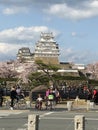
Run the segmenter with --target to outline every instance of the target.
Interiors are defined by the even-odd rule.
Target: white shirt
[[[36,99],[39,101],[41,101],[44,100],[40,97]]]

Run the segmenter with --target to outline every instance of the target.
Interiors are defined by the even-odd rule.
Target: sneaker
[[[10,110],[13,110],[13,107],[11,107]]]

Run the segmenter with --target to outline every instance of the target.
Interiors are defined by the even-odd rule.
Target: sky
[[[52,32],[54,36],[55,40],[59,44],[60,54],[59,58],[60,62],[72,62],[78,64],[87,64],[94,63],[98,62],[98,0],[0,0],[0,62],[5,61],[11,60],[15,60],[19,49],[23,47],[29,47],[32,53],[33,53],[35,47],[35,43],[40,39],[40,33],[43,32],[45,33]]]

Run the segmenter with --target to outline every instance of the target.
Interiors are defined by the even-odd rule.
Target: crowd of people
[[[40,93],[38,96],[40,95],[41,99],[42,100],[37,100],[40,98],[38,97],[39,98],[35,101],[37,101],[36,104],[36,106],[41,102],[40,110],[42,107],[42,102],[45,101],[46,105],[46,110],[51,102],[52,102],[51,109],[59,102],[61,101],[59,100],[63,100],[62,97],[62,95],[65,95],[66,99],[70,99],[69,100],[73,98],[74,96],[74,100],[77,96],[81,99],[90,100],[90,101],[96,103],[94,104],[98,104],[98,90],[94,88],[93,89],[91,88],[86,87],[88,86],[83,86],[79,88],[74,87],[70,87],[70,86],[66,88],[63,87],[63,89],[59,90],[56,88],[48,88],[46,91],[45,96],[46,97],[42,98]]]
[[[81,99],[89,100],[95,102],[93,103],[98,104],[98,89],[94,87],[89,86],[89,87],[85,85],[80,86],[76,87],[78,86],[69,86],[65,87],[63,86],[60,95],[61,93],[62,100],[64,98],[71,99],[75,99],[77,96]]]
[[[50,108],[49,109],[51,110],[56,107],[54,106],[59,102],[60,96],[59,90],[57,88],[53,89],[54,88],[48,88],[46,91],[45,96],[46,97],[42,98],[41,94],[38,94],[38,97],[36,101],[35,108],[36,108],[41,110],[42,108],[43,100],[45,103],[46,109]]]
[[[83,96],[83,99],[92,101],[96,104],[98,104],[98,90],[94,88],[89,87],[91,88],[86,87],[88,86],[76,87],[64,87],[64,85],[60,91],[58,88],[51,87],[47,88],[46,93],[45,91],[45,95],[46,96],[42,97],[41,93],[38,93],[38,96],[36,100],[35,107],[37,109],[41,110],[43,105],[43,102],[45,102],[46,109],[50,108],[51,109],[55,108],[55,105],[59,103],[60,101],[61,99],[62,101],[62,95],[66,95],[65,96],[67,95],[67,97],[69,100],[74,92],[76,98],[77,96],[80,98],[81,98],[80,94],[84,95]],[[21,91],[21,87],[17,85],[18,86],[13,86],[10,91],[10,97],[11,101],[10,105],[10,109],[13,110],[14,106],[14,102],[16,99],[17,103],[20,99],[25,97],[25,96],[22,90]],[[0,107],[2,107],[3,103],[3,96],[4,96],[2,87],[0,87]]]

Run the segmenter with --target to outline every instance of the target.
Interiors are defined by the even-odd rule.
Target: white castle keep
[[[23,60],[27,62],[31,62],[30,61],[32,62],[37,60],[41,60],[45,63],[59,64],[59,47],[55,40],[54,39],[53,33],[41,33],[40,38],[35,45],[35,48],[34,53],[31,53],[29,48],[25,47],[22,48],[18,50],[17,59],[19,60]]]

